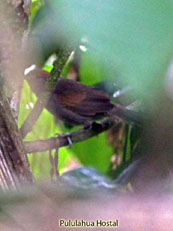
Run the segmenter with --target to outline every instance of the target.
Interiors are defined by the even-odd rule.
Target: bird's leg
[[[99,131],[102,127],[103,126],[99,123],[95,121],[91,121],[89,122],[87,121],[84,125],[84,129],[92,129],[94,131]]]
[[[101,130],[99,129],[102,129],[102,127],[101,123],[97,122],[94,121],[92,124],[92,129],[97,132]]]
[[[71,148],[72,144],[72,141],[70,137],[71,136],[67,136],[67,138],[69,145],[68,143],[68,148]]]
[[[56,132],[55,136],[58,137],[66,138],[68,142],[68,146],[66,146],[70,149],[73,143],[70,137],[70,133],[68,132],[64,133],[61,134],[57,133]]]

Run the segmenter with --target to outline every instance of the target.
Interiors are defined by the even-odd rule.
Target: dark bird
[[[100,119],[109,115],[113,109],[117,108],[117,115],[128,121],[129,117],[133,119],[133,114],[131,115],[129,110],[123,109],[117,105],[111,102],[108,94],[103,91],[99,90],[93,86],[89,86],[81,83],[77,81],[65,78],[60,78],[57,84],[55,89],[50,98],[46,107],[56,117],[71,125],[83,125],[86,127],[91,124],[94,120]],[[46,81],[49,75],[49,72],[41,70],[34,70],[28,74],[26,78],[32,89],[34,93],[38,96],[42,90]],[[126,114],[127,111],[129,111],[127,115]]]

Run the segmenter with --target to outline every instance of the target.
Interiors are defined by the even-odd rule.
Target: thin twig
[[[49,151],[49,158],[51,166],[50,174],[51,178],[52,183],[53,182],[56,181],[59,175],[58,166],[58,147],[55,151],[55,153],[53,157],[52,150],[51,148]]]

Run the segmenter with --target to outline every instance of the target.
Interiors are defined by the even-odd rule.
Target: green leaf
[[[51,138],[49,137],[55,136],[55,134],[63,132],[62,131],[61,126],[60,126],[54,122],[54,116],[45,109],[44,109],[35,125],[34,126],[32,132],[29,133],[24,140],[24,141],[28,141],[42,139]],[[51,167],[49,159],[48,151],[44,152],[42,152],[38,153],[28,154],[28,156],[34,176],[37,177],[50,176],[50,171]],[[20,109],[19,116],[18,125],[20,128],[22,124],[32,109],[33,105],[36,101],[36,97],[30,90],[29,85],[25,82],[23,89],[21,99]],[[72,150],[70,150],[66,148],[60,148],[58,154],[59,161],[58,162],[58,166],[60,173],[64,169],[72,158]]]
[[[92,166],[96,168],[101,171],[101,172],[106,173],[110,165],[110,161],[113,151],[110,145],[108,145],[108,141],[107,138],[106,133],[101,133],[103,134],[100,134],[96,137],[91,138],[85,141],[79,143],[73,144],[72,149],[73,152],[77,157],[83,165],[88,166]]]
[[[43,1],[45,0],[32,0],[31,9],[30,20],[30,24],[31,24],[35,16],[35,15],[40,8],[43,4]]]

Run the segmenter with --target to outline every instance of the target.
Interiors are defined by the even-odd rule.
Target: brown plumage
[[[50,98],[46,107],[53,114],[60,119],[72,125],[82,125],[86,126],[97,119],[101,119],[107,115],[109,111],[113,109],[114,105],[110,100],[109,96],[104,92],[95,88],[94,86],[89,86],[76,81],[64,78],[60,78],[55,89]],[[32,89],[35,93],[38,96],[44,85],[50,73],[45,71],[39,70],[33,72],[27,76],[27,80],[29,83]]]

